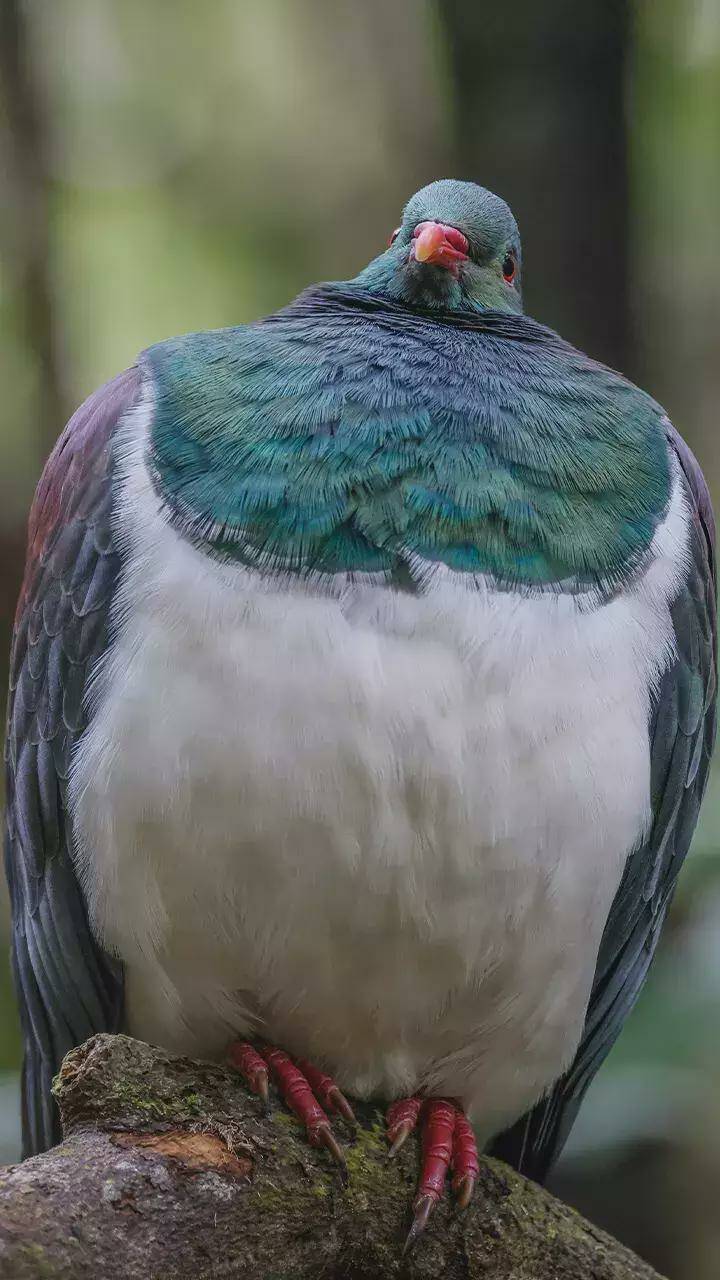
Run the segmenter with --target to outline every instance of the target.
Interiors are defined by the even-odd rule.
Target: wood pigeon
[[[12,905],[14,967],[26,1048],[22,1088],[26,1154],[40,1151],[59,1138],[51,1083],[65,1052],[96,1032],[121,1030],[184,1053],[229,1058],[260,1096],[272,1081],[317,1144],[344,1163],[332,1120],[353,1121],[346,1093],[385,1101],[392,1151],[418,1126],[424,1150],[410,1238],[420,1233],[450,1174],[459,1207],[471,1199],[479,1145],[541,1179],[559,1152],[589,1083],[612,1045],[643,984],[698,815],[715,733],[715,527],[700,467],[659,406],[645,393],[522,313],[520,234],[501,198],[474,184],[443,179],[413,195],[387,248],[353,280],[310,288],[280,312],[253,324],[172,338],[151,347],[75,412],[48,461],[31,510],[27,564],[14,630],[8,733],[7,865]]]

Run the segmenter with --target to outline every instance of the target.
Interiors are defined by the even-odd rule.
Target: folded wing
[[[24,1046],[22,1089],[24,1154],[38,1153],[59,1139],[59,1119],[50,1089],[65,1052],[95,1032],[118,1030],[122,1015],[122,978],[119,968],[100,950],[91,933],[72,858],[72,834],[65,800],[71,751],[86,722],[85,692],[90,673],[109,643],[109,613],[121,565],[112,526],[112,439],[117,423],[139,394],[140,374],[133,367],[93,394],[70,420],[49,459],[39,485],[30,516],[27,561],[13,635],[6,749],[7,789],[5,854],[12,914],[12,958],[20,1008]]]

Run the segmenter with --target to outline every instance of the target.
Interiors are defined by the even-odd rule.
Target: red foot
[[[230,1063],[245,1079],[252,1091],[260,1097],[267,1108],[269,1099],[268,1072],[265,1061],[249,1043],[239,1041],[231,1043],[226,1054]]]
[[[422,1117],[422,1170],[413,1206],[414,1213],[413,1222],[405,1245],[406,1251],[424,1230],[432,1210],[442,1195],[448,1169],[452,1170],[452,1187],[459,1210],[464,1210],[470,1202],[479,1170],[477,1147],[472,1129],[464,1113],[456,1103],[445,1099],[424,1099],[413,1097],[394,1102],[387,1112],[388,1137],[391,1143],[390,1156],[394,1155]]]
[[[280,1049],[267,1045],[260,1045],[257,1049],[245,1042],[234,1042],[228,1049],[228,1060],[244,1077],[252,1090],[268,1103],[268,1073],[270,1072],[283,1100],[304,1124],[309,1142],[316,1147],[326,1147],[339,1166],[344,1182],[347,1178],[346,1162],[341,1149],[332,1131],[330,1120],[325,1109],[340,1114],[352,1127],[356,1123],[352,1108],[333,1080],[311,1064],[301,1060],[296,1063]]]
[[[405,1099],[401,1099],[392,1104],[387,1112],[386,1119],[389,1140],[391,1144],[389,1156],[393,1157],[403,1144],[416,1125],[423,1103],[421,1097],[413,1096]]]

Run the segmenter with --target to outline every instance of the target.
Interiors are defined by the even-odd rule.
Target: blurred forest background
[[[512,6],[467,0],[154,0],[1,0],[0,11],[0,643],[2,680],[23,556],[26,513],[44,458],[73,407],[102,381],[131,363],[138,350],[175,332],[248,321],[279,306],[311,281],[352,276],[383,246],[407,196],[433,177],[454,176],[477,180],[508,198],[524,235],[527,311],[626,373],[661,399],[698,454],[720,504],[717,425],[720,402],[720,5],[717,0],[516,0]],[[720,1234],[720,773],[716,772],[695,844],[650,981],[634,1016],[594,1086],[554,1182],[558,1192],[637,1249],[673,1280],[717,1280]],[[0,1161],[17,1157],[19,1040],[5,955],[8,913],[0,902]]]

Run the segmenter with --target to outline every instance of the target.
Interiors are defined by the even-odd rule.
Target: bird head
[[[523,309],[520,286],[521,248],[517,225],[509,207],[500,197],[473,183],[445,179],[431,183],[413,195],[405,207],[400,225],[392,232],[387,249],[366,267],[355,280],[364,287],[413,307],[477,311],[490,308],[519,312]]]

